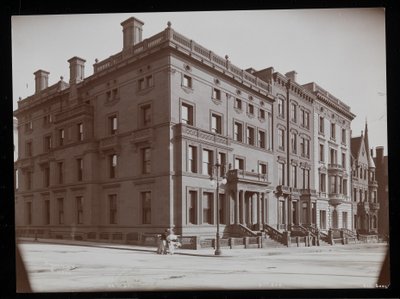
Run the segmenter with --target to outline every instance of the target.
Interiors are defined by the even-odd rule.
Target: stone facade
[[[62,78],[54,85],[48,86],[48,71],[35,71],[36,93],[20,101],[14,115],[18,118],[18,142],[20,150],[16,164],[19,180],[16,196],[16,225],[19,236],[39,231],[42,236],[122,242],[139,242],[143,235],[158,233],[169,227],[174,227],[177,235],[213,237],[219,218],[224,236],[233,235],[234,231],[259,231],[268,226],[280,232],[310,228],[325,230],[336,228],[353,229],[350,195],[350,124],[354,116],[347,106],[314,83],[303,85],[297,84],[295,71],[281,75],[270,68],[259,71],[253,69],[243,70],[232,64],[228,56],[221,57],[173,30],[170,23],[165,30],[142,41],[142,22],[134,18],[122,22],[124,42],[122,51],[103,61],[95,61],[93,76],[84,78],[85,60],[78,57],[69,58],[70,72],[69,84]],[[221,183],[225,177],[227,182],[219,185],[217,194],[215,182]],[[321,161],[319,150],[322,143],[324,153]],[[320,118],[325,124],[321,132]],[[321,182],[321,174],[327,175]]]
[[[354,208],[353,211],[353,215],[355,222],[355,228],[359,234],[378,234],[378,215],[380,208],[378,194],[378,184],[375,173],[375,164],[372,155],[372,149],[370,152],[368,137],[368,128],[366,123],[364,133],[362,132],[361,136],[352,138],[352,188],[352,196]]]

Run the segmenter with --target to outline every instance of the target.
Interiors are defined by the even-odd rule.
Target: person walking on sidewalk
[[[167,237],[168,231],[166,230],[160,235],[158,242],[159,240],[157,252],[159,254],[166,254],[167,252]]]

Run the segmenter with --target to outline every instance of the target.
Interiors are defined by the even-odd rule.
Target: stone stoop
[[[286,246],[277,241],[276,241],[272,239],[268,236],[262,238],[262,247],[265,248],[277,248],[286,247]]]

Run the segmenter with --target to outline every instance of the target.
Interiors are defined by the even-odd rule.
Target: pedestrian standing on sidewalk
[[[160,239],[159,247],[157,252],[160,254],[166,254],[167,252],[167,237],[168,231],[166,230],[161,234]]]

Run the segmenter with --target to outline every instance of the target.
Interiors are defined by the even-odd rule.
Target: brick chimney
[[[127,50],[128,49],[132,46],[142,41],[142,27],[144,24],[143,22],[133,17],[130,18],[122,22],[121,25],[123,28],[123,50]]]
[[[34,73],[35,77],[35,94],[39,93],[42,90],[46,89],[48,86],[48,78],[49,72],[43,70],[39,70]]]
[[[376,164],[382,165],[384,160],[384,147],[382,146],[377,146],[376,149]]]
[[[84,78],[84,63],[87,61],[83,59],[75,56],[75,57],[72,58],[68,60],[68,61],[70,65],[70,79],[69,83],[72,84],[81,82]]]
[[[293,70],[294,71],[287,72],[285,75],[286,77],[292,81],[297,82],[297,72]]]

